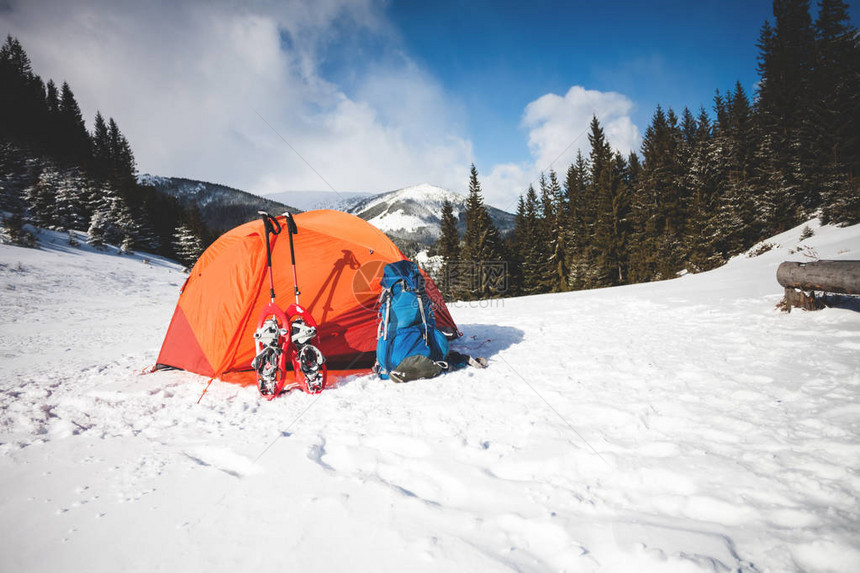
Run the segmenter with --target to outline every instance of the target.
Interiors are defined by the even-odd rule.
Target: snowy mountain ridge
[[[427,184],[421,184],[373,196],[360,201],[351,206],[348,211],[366,220],[392,237],[407,241],[414,241],[425,246],[431,245],[438,239],[440,232],[441,209],[445,199],[451,203],[462,234],[465,229],[465,217],[466,197],[447,189]],[[503,234],[513,231],[516,216],[493,207],[487,206],[491,219]]]
[[[439,232],[438,223],[444,201],[448,199],[455,207],[455,216],[458,216],[465,198],[449,190],[427,184],[422,184],[376,195],[357,202],[349,207],[348,212],[358,215],[385,232],[415,233],[426,227],[432,227],[427,231],[438,237]],[[437,225],[427,225],[434,222]]]
[[[421,184],[374,195],[363,193],[307,192],[282,192],[261,197],[222,185],[187,179],[143,174],[138,177],[139,183],[151,186],[187,204],[197,205],[205,219],[222,232],[255,217],[258,210],[280,213],[286,211],[297,212],[301,209],[283,204],[286,200],[304,209],[332,209],[351,213],[366,220],[390,236],[403,249],[418,251],[432,246],[440,236],[441,206],[445,200],[451,201],[461,234],[465,231],[465,213],[466,196],[431,184]],[[513,231],[515,224],[515,215],[487,205],[491,219],[503,235]]]
[[[272,200],[291,205],[304,211],[323,209],[346,211],[356,203],[370,196],[370,193],[323,191],[288,191],[268,194],[264,196]]]
[[[223,185],[207,182],[176,177],[167,177],[148,174],[142,174],[137,177],[140,184],[150,186],[160,192],[176,199],[184,206],[195,206],[203,219],[216,233],[221,233],[257,217],[257,211],[264,211],[280,214],[286,211],[297,213],[298,209],[273,200]]]

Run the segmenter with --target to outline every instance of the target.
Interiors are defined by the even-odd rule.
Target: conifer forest
[[[709,108],[674,110],[657,107],[645,131],[640,151],[626,157],[611,149],[598,117],[593,117],[587,133],[590,153],[578,155],[565,171],[548,170],[518,198],[516,230],[503,242],[486,215],[474,165],[470,178],[466,236],[458,237],[449,204],[442,212],[442,235],[436,249],[443,260],[440,279],[449,295],[464,298],[522,295],[595,288],[657,280],[713,269],[766,238],[818,215],[824,223],[857,224],[860,217],[860,45],[843,0],[821,0],[814,22],[807,0],[775,0],[773,21],[763,23],[758,42],[759,83],[751,95],[739,83],[717,92]],[[485,270],[504,260],[506,279]]]
[[[59,88],[51,78],[46,84],[34,71],[26,51],[16,38],[8,36],[0,49],[0,211],[5,212],[2,222],[4,232],[13,243],[33,246],[36,238],[25,228],[26,224],[57,231],[69,231],[69,242],[76,243],[72,230],[86,229],[88,243],[94,246],[117,245],[123,254],[138,249],[173,257],[190,266],[202,251],[205,241],[211,240],[207,228],[194,209],[182,208],[175,200],[138,183],[135,158],[129,141],[112,118],[105,119],[99,111],[94,119],[92,132],[88,131],[78,103],[69,84],[65,81]]]
[[[824,223],[855,224],[860,220],[860,43],[844,0],[820,0],[813,19],[809,0],[775,0],[772,19],[762,24],[757,46],[759,80],[751,94],[739,83],[717,88],[712,103],[681,110],[655,108],[638,152],[624,156],[611,148],[599,117],[594,116],[587,131],[588,153],[580,152],[566,169],[551,166],[518,197],[515,231],[504,236],[494,227],[484,203],[476,166],[469,173],[465,232],[461,237],[450,203],[442,208],[441,238],[432,251],[443,259],[438,278],[449,296],[467,299],[559,292],[659,280],[712,269],[769,237],[817,215]],[[132,146],[113,118],[97,113],[89,131],[69,83],[45,82],[33,69],[23,45],[10,35],[0,49],[0,206],[4,234],[13,242],[32,245],[36,241],[26,224],[59,231],[86,230],[90,245],[115,244],[123,253],[138,249],[171,256],[190,266],[214,236],[197,211],[139,182]]]

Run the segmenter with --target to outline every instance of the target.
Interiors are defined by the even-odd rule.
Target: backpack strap
[[[383,288],[378,300],[379,310],[379,321],[377,331],[377,340],[382,339],[387,340],[388,327],[390,308],[391,293],[390,288]]]
[[[429,347],[429,327],[425,312],[423,298],[420,292],[417,297],[419,309],[422,320],[424,331],[423,337],[425,342],[425,345]]]
[[[383,339],[387,340],[388,331],[390,315],[391,300],[391,296],[387,296],[386,299],[385,313],[384,322],[384,328]]]

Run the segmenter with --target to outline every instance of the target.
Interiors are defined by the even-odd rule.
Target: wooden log
[[[782,287],[789,288],[794,288],[806,291],[818,291],[833,293],[860,295],[860,261],[842,261],[825,260],[805,263],[799,262],[783,262],[777,269],[777,280]]]

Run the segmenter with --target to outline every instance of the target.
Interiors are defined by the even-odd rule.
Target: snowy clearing
[[[349,378],[318,396],[291,393],[268,403],[254,389],[216,382],[198,405],[206,379],[182,371],[140,375],[155,359],[185,276],[178,265],[155,257],[123,256],[67,246],[64,235],[42,233],[39,251],[0,244],[0,510],[2,571],[620,571],[860,571],[860,313],[850,308],[783,314],[774,309],[783,292],[774,278],[779,262],[815,254],[823,258],[860,259],[860,226],[839,229],[810,223],[816,234],[800,242],[802,226],[770,240],[774,247],[758,257],[738,257],[722,269],[670,281],[595,291],[449,305],[466,338],[456,347],[489,357],[489,369],[458,371],[436,379],[396,385],[369,375]]]

